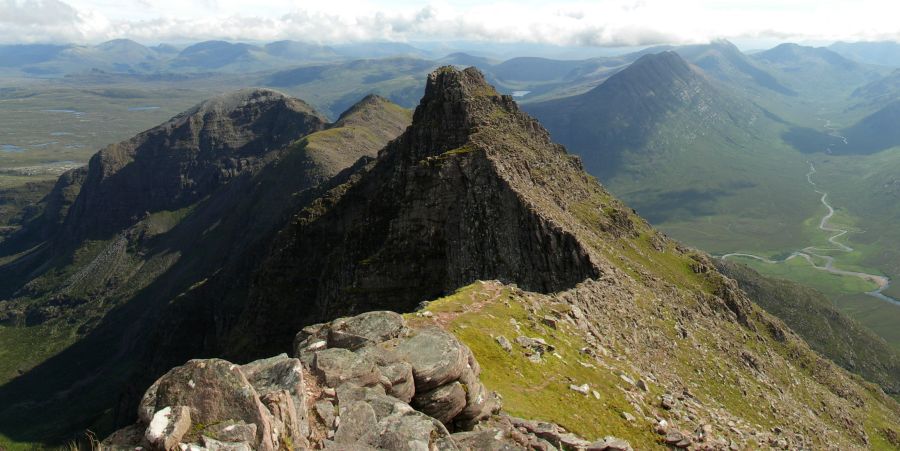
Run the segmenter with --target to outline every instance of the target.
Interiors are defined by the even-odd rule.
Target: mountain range
[[[896,446],[900,406],[877,386],[863,381],[812,350],[803,339],[752,301],[773,290],[762,284],[750,294],[718,271],[710,257],[665,237],[607,190],[534,119],[520,110],[513,98],[499,94],[479,71],[446,66],[429,73],[421,101],[413,114],[375,95],[362,99],[331,124],[306,103],[269,90],[242,91],[211,99],[161,125],[96,153],[87,167],[64,174],[34,220],[3,243],[3,318],[5,346],[12,345],[20,354],[6,360],[0,392],[0,436],[19,442],[55,443],[86,427],[99,432],[150,418],[136,407],[152,381],[189,359],[216,357],[242,363],[291,350],[298,330],[325,330],[313,324],[372,310],[394,310],[455,335],[477,359],[486,389],[498,392],[512,415],[552,422],[591,440],[613,433],[642,449],[702,441],[742,447],[866,448]],[[674,105],[710,84],[673,52],[639,59],[637,82],[655,84],[660,74],[677,73],[677,82],[653,92]],[[716,105],[701,93],[687,100],[717,114]],[[635,91],[625,71],[605,83]],[[527,351],[505,351],[500,335],[513,337]],[[640,108],[664,116],[670,114],[645,102]],[[175,395],[157,388],[158,402]],[[541,392],[529,387],[543,379]],[[349,405],[338,405],[342,418]]]

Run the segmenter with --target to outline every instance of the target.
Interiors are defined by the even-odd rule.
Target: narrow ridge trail
[[[821,195],[820,201],[826,208],[828,212],[821,218],[818,227],[822,231],[833,233],[827,241],[835,247],[826,248],[811,246],[795,251],[785,258],[780,260],[774,260],[747,253],[729,253],[718,257],[724,260],[733,257],[740,257],[751,258],[769,264],[779,264],[784,263],[794,258],[804,258],[813,268],[834,274],[859,278],[876,284],[878,288],[865,294],[885,301],[900,305],[900,301],[883,293],[891,284],[890,279],[886,276],[839,269],[834,266],[835,257],[821,254],[823,252],[854,252],[853,248],[836,240],[850,231],[829,225],[829,220],[835,215],[835,210],[828,202],[828,193],[818,188],[812,177],[817,172],[813,163],[809,161],[810,169],[806,176],[808,182],[813,188],[816,193]],[[815,260],[825,261],[823,265],[817,264]]]

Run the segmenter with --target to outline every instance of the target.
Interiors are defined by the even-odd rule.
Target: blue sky
[[[290,39],[330,44],[359,41],[442,41],[463,40],[535,43],[600,47],[695,43],[721,38],[731,39],[746,47],[762,46],[784,41],[823,43],[838,40],[900,40],[900,0],[746,0],[720,1],[702,0],[487,1],[327,0],[0,0],[0,43],[63,42],[93,43],[115,38],[131,38],[148,44],[216,39],[259,41]]]

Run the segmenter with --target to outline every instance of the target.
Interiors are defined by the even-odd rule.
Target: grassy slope
[[[586,333],[566,319],[572,310],[571,303],[522,291],[492,282],[477,282],[452,295],[429,303],[425,310],[434,316],[407,315],[414,324],[436,323],[451,331],[472,349],[482,368],[482,382],[502,396],[505,410],[513,415],[555,422],[590,440],[612,434],[627,439],[638,449],[667,449],[653,431],[654,417],[662,418],[679,427],[690,428],[693,422],[716,422],[710,418],[720,416],[736,423],[738,428],[804,427],[799,424],[788,424],[776,400],[772,411],[761,409],[755,393],[764,400],[791,399],[806,405],[826,404],[820,418],[826,421],[841,421],[828,417],[835,395],[821,385],[823,378],[813,367],[793,366],[787,362],[801,362],[809,357],[794,344],[777,344],[769,337],[737,338],[744,349],[769,355],[764,376],[755,376],[751,369],[732,365],[728,357],[708,347],[722,338],[714,334],[740,337],[740,326],[721,325],[714,331],[698,332],[700,346],[675,347],[662,353],[652,349],[622,349],[615,345],[597,347],[596,343],[586,339]],[[863,406],[850,409],[847,413],[868,432],[870,440],[869,449],[894,449],[878,430],[887,427],[896,428],[897,406],[877,392],[862,390]],[[691,420],[659,408],[658,399],[665,392],[672,392],[672,381],[686,382],[698,404]],[[520,335],[542,338],[556,347],[555,354],[544,354],[541,364],[530,362],[523,351],[513,340]],[[666,369],[655,368],[647,383],[649,391],[643,393],[620,376],[638,379],[650,364],[633,358],[636,353],[644,353]],[[678,341],[672,319],[654,316],[637,320],[641,328],[669,331],[667,340]],[[572,391],[568,385],[585,383],[600,394],[599,399]],[[752,449],[766,445],[763,436],[743,438],[739,442]],[[602,333],[615,337],[627,333],[615,324],[596,321],[606,326]],[[494,340],[501,335],[513,342],[513,352],[506,352]],[[725,425],[715,424],[715,435],[735,439]],[[556,329],[541,320],[546,316],[558,319]],[[824,445],[818,439],[831,440],[835,438],[813,437],[813,448]],[[635,415],[638,419],[633,422],[624,419],[623,412]],[[654,308],[677,311],[679,307],[660,305]],[[775,378],[778,389],[765,381],[768,376]],[[581,351],[586,347],[596,353],[596,358]],[[695,354],[703,355],[702,359],[692,358]]]
[[[900,352],[890,348],[884,340],[837,310],[829,299],[819,292],[802,285],[783,280],[765,277],[745,266],[729,262],[722,262],[717,265],[725,274],[737,280],[739,284],[756,302],[770,313],[782,319],[814,348],[848,370],[856,372],[896,394],[900,394]]]

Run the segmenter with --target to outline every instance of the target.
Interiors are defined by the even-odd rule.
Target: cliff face
[[[33,330],[52,331],[39,349],[45,353],[25,353],[9,362],[9,368],[29,371],[0,388],[0,433],[31,441],[57,438],[41,431],[69,431],[80,426],[98,430],[96,413],[114,404],[134,367],[143,367],[145,354],[158,345],[145,340],[155,330],[164,338],[188,335],[166,360],[165,370],[189,357],[211,353],[212,346],[199,337],[216,330],[192,328],[175,332],[157,321],[168,312],[178,316],[178,300],[193,287],[203,286],[217,275],[228,274],[232,281],[248,277],[275,233],[314,196],[314,189],[362,157],[371,157],[408,126],[410,112],[374,95],[365,99],[331,125],[301,102],[270,91],[247,91],[211,100],[140,136],[99,152],[92,166],[61,177],[54,192],[45,202],[44,216],[22,230],[34,238],[21,255],[6,254],[0,270],[0,321],[27,327],[10,329],[9,346],[30,349]],[[33,418],[60,402],[70,406],[74,413],[55,408],[41,427]],[[189,326],[215,314],[207,311],[183,316]],[[98,392],[84,381],[103,378],[110,389]],[[46,399],[40,406],[20,406],[29,399]],[[12,379],[15,374],[3,374],[0,380]],[[78,389],[67,388],[82,380]]]
[[[240,174],[259,169],[275,151],[308,134],[325,128],[326,121],[303,102],[272,91],[246,90],[212,99],[133,139],[109,146],[96,154],[90,161],[82,189],[66,220],[66,233],[73,237],[102,236],[137,222],[147,213],[165,210],[176,210],[195,203]]]
[[[296,329],[306,323],[358,311],[381,309],[410,310],[418,303],[480,279],[501,279],[535,291],[554,292],[601,273],[582,244],[577,241],[572,225],[562,219],[555,197],[565,191],[566,177],[584,177],[577,162],[551,142],[541,126],[521,112],[510,98],[498,95],[475,70],[458,71],[446,69],[432,74],[410,129],[379,153],[379,158],[301,213],[293,225],[283,230],[253,282],[248,304],[239,318],[240,341],[247,342],[248,332],[260,334],[252,349],[277,349]],[[532,169],[547,175],[542,181],[531,177]]]

